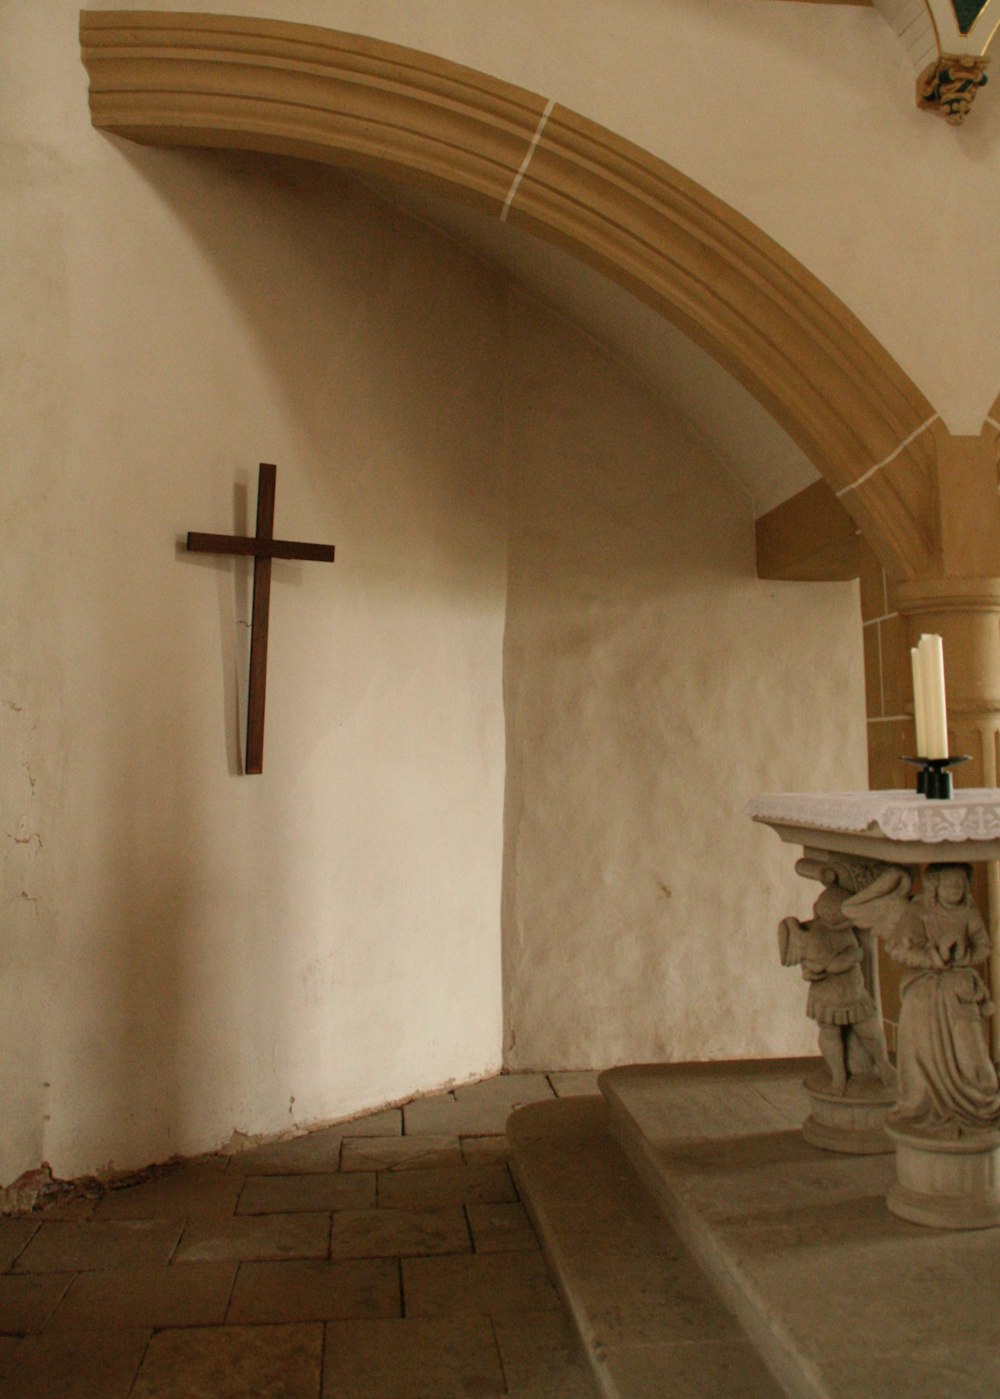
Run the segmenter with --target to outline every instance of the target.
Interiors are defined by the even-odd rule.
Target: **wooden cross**
[[[259,469],[256,533],[253,537],[230,536],[191,532],[187,536],[188,551],[254,557],[254,572],[246,744],[244,773],[259,774],[262,770],[271,562],[273,558],[333,562],[335,550],[333,546],[275,540],[273,534],[276,470],[274,464],[260,463]]]

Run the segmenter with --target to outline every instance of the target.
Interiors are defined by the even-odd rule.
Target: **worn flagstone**
[[[401,1310],[401,1292],[398,1260],[385,1258],[363,1258],[345,1261],[307,1260],[244,1263],[240,1265],[227,1316],[228,1322],[266,1324],[275,1322],[398,1317]]]
[[[557,1097],[591,1096],[599,1094],[598,1080],[600,1075],[598,1071],[570,1071],[568,1072],[553,1072],[547,1076]]]
[[[417,1100],[404,1106],[405,1134],[448,1134],[464,1136],[500,1135],[504,1133],[506,1120],[515,1107],[543,1099],[550,1099],[555,1095],[546,1075],[541,1074],[505,1075],[455,1089],[452,1093]]]
[[[516,1201],[512,1203],[469,1203],[466,1207],[466,1213],[472,1233],[475,1253],[510,1252],[538,1249],[538,1242],[528,1217],[522,1205]]]
[[[253,1215],[372,1208],[376,1202],[376,1179],[374,1173],[357,1173],[350,1175],[326,1173],[283,1176],[268,1175],[247,1178],[240,1195],[237,1210],[238,1215]]]
[[[488,1164],[474,1167],[460,1166],[380,1174],[378,1180],[378,1204],[380,1208],[432,1209],[478,1201],[483,1202],[515,1201],[516,1195],[509,1172],[505,1164]]]
[[[325,1213],[242,1216],[222,1221],[193,1220],[186,1227],[175,1255],[175,1262],[198,1262],[296,1257],[323,1257],[327,1255],[331,1216]]]
[[[236,1264],[227,1263],[180,1264],[80,1273],[74,1281],[50,1319],[49,1331],[166,1327],[220,1324],[224,1318],[236,1272]]]
[[[23,1218],[0,1218],[0,1271],[8,1270],[23,1251],[42,1223],[40,1218],[28,1216]]]
[[[506,1135],[487,1135],[485,1136],[461,1136],[460,1141],[463,1158],[466,1164],[471,1165],[485,1164],[508,1161],[510,1157],[510,1148]]]
[[[198,1328],[159,1331],[152,1337],[130,1399],[312,1399],[319,1391],[323,1339],[321,1323],[251,1327]]]
[[[420,1170],[432,1167],[459,1166],[463,1164],[460,1143],[455,1136],[407,1136],[398,1139],[356,1138],[344,1142],[341,1160],[341,1170],[345,1172],[368,1171]]]
[[[0,1333],[23,1333],[41,1331],[73,1279],[74,1274],[62,1272],[0,1276]]]
[[[133,1383],[150,1336],[149,1330],[55,1335],[33,1335],[19,1341],[0,1338],[0,1399],[133,1399]],[[182,1399],[182,1393],[174,1390],[169,1399]]]
[[[339,1213],[333,1216],[330,1250],[331,1257],[397,1257],[471,1252],[471,1242],[465,1214],[459,1206],[448,1209],[419,1211],[397,1210],[379,1210]]]
[[[476,1313],[535,1312],[560,1308],[560,1303],[544,1260],[540,1253],[517,1252],[434,1258],[407,1258],[402,1261],[404,1306],[408,1316],[461,1315]]]
[[[178,1164],[137,1183],[72,1197],[33,1216],[0,1223],[0,1399],[351,1399],[472,1399],[508,1393],[512,1399],[594,1399],[593,1382],[549,1325],[565,1322],[507,1165],[508,1141],[499,1129],[461,1139],[453,1132],[401,1136],[402,1112],[395,1110],[240,1153]],[[524,1075],[520,1085],[468,1085],[459,1104],[454,1094],[439,1095],[453,1113],[505,1121],[511,1096],[541,1089],[540,1076]],[[537,1342],[518,1348],[514,1334],[529,1329]],[[404,1290],[403,1267],[417,1267]],[[418,1266],[448,1264],[443,1274]]]
[[[173,1252],[183,1228],[182,1221],[140,1220],[132,1221],[43,1222],[15,1263],[15,1271],[43,1272],[88,1270],[130,1266],[146,1263],[166,1263]]]
[[[243,1179],[217,1169],[198,1167],[161,1176],[132,1187],[110,1191],[94,1206],[95,1219],[128,1219],[175,1218],[182,1219],[193,1216],[225,1217],[233,1214]]]
[[[230,1171],[244,1174],[289,1174],[297,1172],[318,1173],[338,1170],[343,1142],[352,1136],[361,1134],[367,1137],[398,1137],[402,1131],[402,1110],[394,1108],[274,1143],[264,1144],[233,1154],[230,1160]]]
[[[427,1399],[431,1396],[487,1399],[507,1393],[494,1335],[487,1316],[458,1317],[328,1324],[324,1375],[324,1399]]]

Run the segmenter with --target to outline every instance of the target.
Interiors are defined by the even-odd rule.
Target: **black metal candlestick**
[[[940,799],[947,800],[953,798],[953,786],[952,775],[947,769],[970,760],[970,755],[957,755],[943,758],[903,757],[903,761],[918,767],[916,786],[917,793],[931,799]]]

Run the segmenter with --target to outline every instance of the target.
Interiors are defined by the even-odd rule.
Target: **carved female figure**
[[[909,901],[887,943],[888,953],[906,968],[901,983],[902,1002],[899,1030],[899,1090],[897,1106],[888,1121],[897,1127],[953,1137],[1000,1126],[1000,1082],[989,1052],[983,1021],[994,1011],[987,989],[977,969],[989,955],[990,939],[971,897],[969,866],[950,864],[931,866],[924,875],[922,893]]]

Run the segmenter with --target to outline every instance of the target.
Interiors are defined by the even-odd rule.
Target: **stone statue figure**
[[[984,1021],[994,1009],[978,969],[990,953],[990,939],[970,892],[970,867],[959,864],[931,865],[924,874],[922,893],[907,902],[887,941],[887,953],[906,968],[902,978],[899,1035],[900,1083],[896,1109],[888,1119],[891,1126],[951,1138],[1000,1127],[1000,1082],[989,1051]]]
[[[853,892],[838,881],[836,868],[830,867],[820,872],[826,886],[815,902],[813,918],[804,923],[793,917],[784,918],[779,926],[779,947],[783,966],[801,965],[803,979],[809,983],[806,1012],[819,1026],[819,1049],[830,1073],[832,1094],[846,1095],[849,1077],[875,1070],[885,1087],[895,1088],[895,1071],[889,1059],[880,1016],[864,977],[865,949],[845,907]]]

